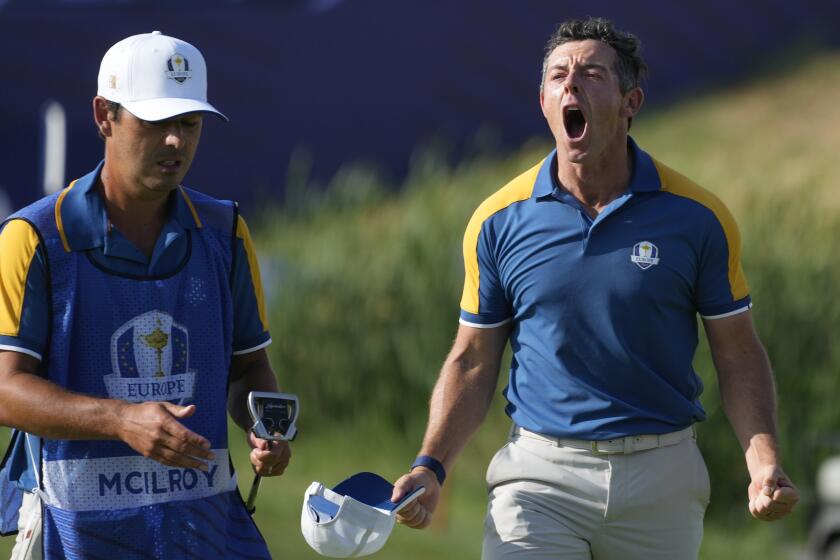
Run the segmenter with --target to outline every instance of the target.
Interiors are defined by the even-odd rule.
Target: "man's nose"
[[[575,94],[579,93],[579,87],[577,83],[577,79],[576,74],[570,72],[566,79],[564,85],[564,89],[566,94],[572,93]]]
[[[167,127],[165,135],[165,145],[174,147],[175,148],[179,148],[183,140],[183,130],[180,124],[174,123]]]

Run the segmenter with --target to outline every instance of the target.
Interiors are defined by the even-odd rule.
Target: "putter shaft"
[[[255,510],[255,502],[259,489],[262,477],[258,474],[256,474],[249,493],[246,503],[246,509],[248,513],[253,514]]]

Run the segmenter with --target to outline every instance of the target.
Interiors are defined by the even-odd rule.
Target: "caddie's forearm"
[[[249,414],[247,410],[247,398],[249,390],[243,379],[230,383],[228,397],[228,411],[231,417],[238,426],[246,432],[251,428],[252,422]]]
[[[128,404],[122,401],[90,397],[68,391],[34,374],[19,372],[5,372],[2,377],[2,387],[0,391],[0,424],[51,439],[118,439],[118,432],[121,421],[121,409]]]
[[[252,422],[247,407],[247,399],[249,391],[258,391],[275,392],[279,391],[277,379],[264,349],[253,353],[234,357],[232,361],[230,374],[231,378],[228,396],[228,411],[235,423],[246,432],[251,428]]]

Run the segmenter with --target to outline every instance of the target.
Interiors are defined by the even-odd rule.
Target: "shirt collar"
[[[628,186],[628,192],[646,192],[661,190],[661,179],[651,156],[640,148],[632,138],[628,136],[628,145],[632,159],[632,170],[630,182]],[[537,175],[531,197],[538,198],[551,195],[556,191],[560,191],[560,187],[556,172],[557,162],[557,152],[555,148],[545,159]]]
[[[60,194],[56,204],[56,219],[58,228],[66,250],[84,250],[104,246],[109,223],[105,206],[96,186],[104,164],[104,159],[93,171],[74,181]],[[183,188],[179,187],[170,197],[168,224],[177,225],[181,230],[195,229],[201,227],[198,215],[194,213],[193,206]]]

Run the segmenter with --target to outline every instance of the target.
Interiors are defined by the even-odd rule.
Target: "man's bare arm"
[[[455,342],[443,366],[431,397],[429,420],[423,443],[419,454],[432,456],[443,464],[446,470],[450,470],[460,452],[485,418],[497,385],[501,359],[509,335],[510,325],[489,329],[479,329],[461,325],[458,331]],[[392,500],[397,500],[417,486],[422,485],[426,487],[426,491],[421,497],[398,514],[398,521],[414,528],[425,528],[431,521],[431,516],[439,500],[440,487],[432,470],[419,466],[396,481]]]
[[[776,406],[776,392],[769,359],[754,329],[751,313],[747,311],[733,316],[704,321],[718,377],[723,407],[744,452],[751,481],[748,491],[750,512],[756,518],[769,521],[778,519],[791,512],[799,498],[798,491],[782,470],[777,438]]]
[[[233,356],[230,371],[230,382],[228,398],[228,411],[236,423],[246,432],[252,450],[249,458],[256,473],[265,476],[276,476],[282,474],[290,461],[291,451],[288,442],[269,442],[257,439],[250,430],[252,423],[247,408],[247,396],[250,391],[259,391],[278,392],[278,384],[266,351],[262,349],[246,354]]]
[[[0,351],[0,424],[51,439],[102,439],[121,440],[143,455],[169,466],[207,469],[204,461],[213,459],[208,440],[184,427],[178,420],[191,416],[195,411],[195,405],[184,407],[162,402],[151,402],[135,404],[113,399],[96,398],[68,391],[44,379],[37,374],[39,363],[34,357],[11,351]]]

